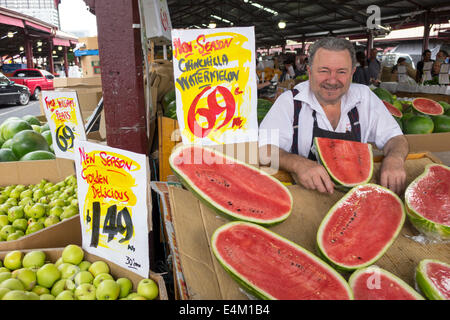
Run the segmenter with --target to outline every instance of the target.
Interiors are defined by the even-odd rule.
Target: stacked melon
[[[0,162],[13,161],[44,160],[42,159],[55,159],[52,143],[52,138],[48,123],[42,124],[35,116],[27,115],[21,118],[15,117],[11,117],[5,120],[0,126]]]

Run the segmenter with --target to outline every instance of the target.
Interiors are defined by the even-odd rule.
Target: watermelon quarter
[[[216,258],[223,267],[241,287],[257,298],[271,300],[352,300],[352,293],[345,279],[331,267],[307,250],[271,231],[261,226],[245,222],[231,222],[218,228],[214,233],[211,240],[211,248]]]
[[[388,110],[391,114],[393,116],[397,118],[401,118],[403,115],[401,111],[393,105],[390,103],[384,100],[382,100],[384,104]]]
[[[412,105],[414,109],[421,113],[429,115],[440,115],[444,113],[444,109],[441,104],[433,100],[425,98],[417,98],[412,101]]]
[[[450,265],[440,261],[431,259],[423,259],[419,264],[416,269],[416,282],[419,288],[428,299],[433,300],[450,300]]]
[[[388,189],[375,184],[363,184],[352,189],[331,208],[321,223],[317,233],[317,241],[320,254],[331,264],[339,270],[350,271],[369,266],[379,259],[387,250],[400,232],[405,219],[405,213],[402,201],[397,195]]]
[[[352,274],[349,279],[349,283],[353,293],[355,300],[424,300],[424,298],[410,286],[402,280],[393,274],[383,269],[376,266],[370,266],[370,267],[359,269]]]
[[[214,210],[232,220],[242,220],[269,226],[282,222],[290,215],[293,203],[292,195],[282,183],[268,174],[254,167],[216,151],[204,147],[191,145],[177,148],[170,156],[169,163],[173,171],[179,178],[185,187],[192,191],[197,197]]]
[[[345,140],[315,137],[314,141],[316,149],[320,158],[320,161],[324,166],[331,177],[337,184],[348,188],[369,182],[372,176],[373,170],[373,158],[371,144]]]
[[[405,191],[405,200],[407,216],[411,222],[419,231],[432,238],[439,240],[445,240],[450,239],[450,168],[444,165],[436,164],[428,164],[425,168],[424,172],[409,184]]]

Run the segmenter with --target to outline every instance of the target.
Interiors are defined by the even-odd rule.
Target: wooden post
[[[427,49],[429,48],[429,40],[430,30],[429,17],[429,13],[427,10],[424,14],[424,31],[422,47],[422,52]]]

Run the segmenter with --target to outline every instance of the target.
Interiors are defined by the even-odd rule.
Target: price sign
[[[83,248],[89,252],[107,259],[144,277],[148,277],[149,268],[148,241],[149,224],[148,214],[149,210],[148,163],[145,155],[84,141],[75,140],[75,159],[78,187],[78,198],[79,202],[82,232]]]
[[[41,101],[50,129],[52,135],[53,147],[56,156],[61,158],[74,159],[74,144],[75,140],[86,140],[86,135],[84,129],[83,121],[80,110],[76,92],[72,91],[62,92],[64,91],[42,91]]]

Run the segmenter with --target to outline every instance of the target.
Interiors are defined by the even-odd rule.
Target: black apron
[[[313,117],[314,121],[312,138],[310,150],[308,155],[308,159],[315,161],[317,160],[316,153],[314,146],[314,138],[317,137],[346,140],[361,142],[361,133],[359,121],[359,116],[358,111],[356,107],[354,107],[347,114],[350,120],[351,126],[351,130],[344,133],[337,132],[325,130],[318,127],[316,115],[316,111],[313,109]],[[299,154],[298,149],[298,126],[299,114],[302,107],[302,102],[294,99],[294,114],[293,129],[294,129],[292,146],[291,149],[291,153]],[[293,97],[298,94],[298,89],[292,89]]]

